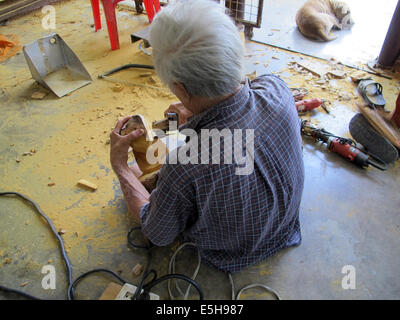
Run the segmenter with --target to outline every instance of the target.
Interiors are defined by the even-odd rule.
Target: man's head
[[[216,2],[205,0],[187,0],[182,2],[178,1],[163,8],[152,22],[150,34],[150,43],[153,49],[153,60],[157,73],[161,79],[184,104],[186,99],[198,98],[211,100],[230,95],[238,88],[242,79],[243,59],[243,46],[237,29],[233,22],[223,11]]]

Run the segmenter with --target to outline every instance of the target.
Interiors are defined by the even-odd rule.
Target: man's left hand
[[[119,133],[122,128],[131,117],[132,116],[127,116],[117,122],[115,128],[110,134],[110,159],[111,165],[113,169],[116,173],[121,169],[129,168],[127,164],[128,158],[128,151],[130,146],[132,142],[141,136],[145,132],[142,129],[136,130],[132,132],[125,136],[121,136]]]

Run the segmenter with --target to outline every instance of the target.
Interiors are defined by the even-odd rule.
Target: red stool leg
[[[159,0],[153,0],[154,5],[155,9],[155,11],[158,13],[159,12],[161,8]]]
[[[149,23],[151,23],[154,17],[155,13],[154,11],[153,0],[143,0],[148,17],[149,21]]]
[[[95,30],[96,31],[100,29],[101,29],[101,22],[100,11],[99,0],[91,0],[92,9],[93,13]]]
[[[120,48],[119,41],[117,24],[115,10],[115,5],[113,0],[102,0],[104,11],[106,18],[107,26],[112,50],[116,50]]]

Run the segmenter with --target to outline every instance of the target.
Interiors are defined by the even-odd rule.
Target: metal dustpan
[[[33,78],[38,82],[55,93],[59,98],[92,82],[92,78],[76,55],[61,38],[58,34],[55,33],[23,46],[23,52]]]

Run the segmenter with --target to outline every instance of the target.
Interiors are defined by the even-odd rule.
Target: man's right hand
[[[188,119],[193,116],[193,113],[185,107],[184,106],[181,102],[177,102],[170,105],[168,109],[164,112],[164,116],[167,116],[167,113],[177,113],[178,115],[178,126],[179,126],[187,122]]]

